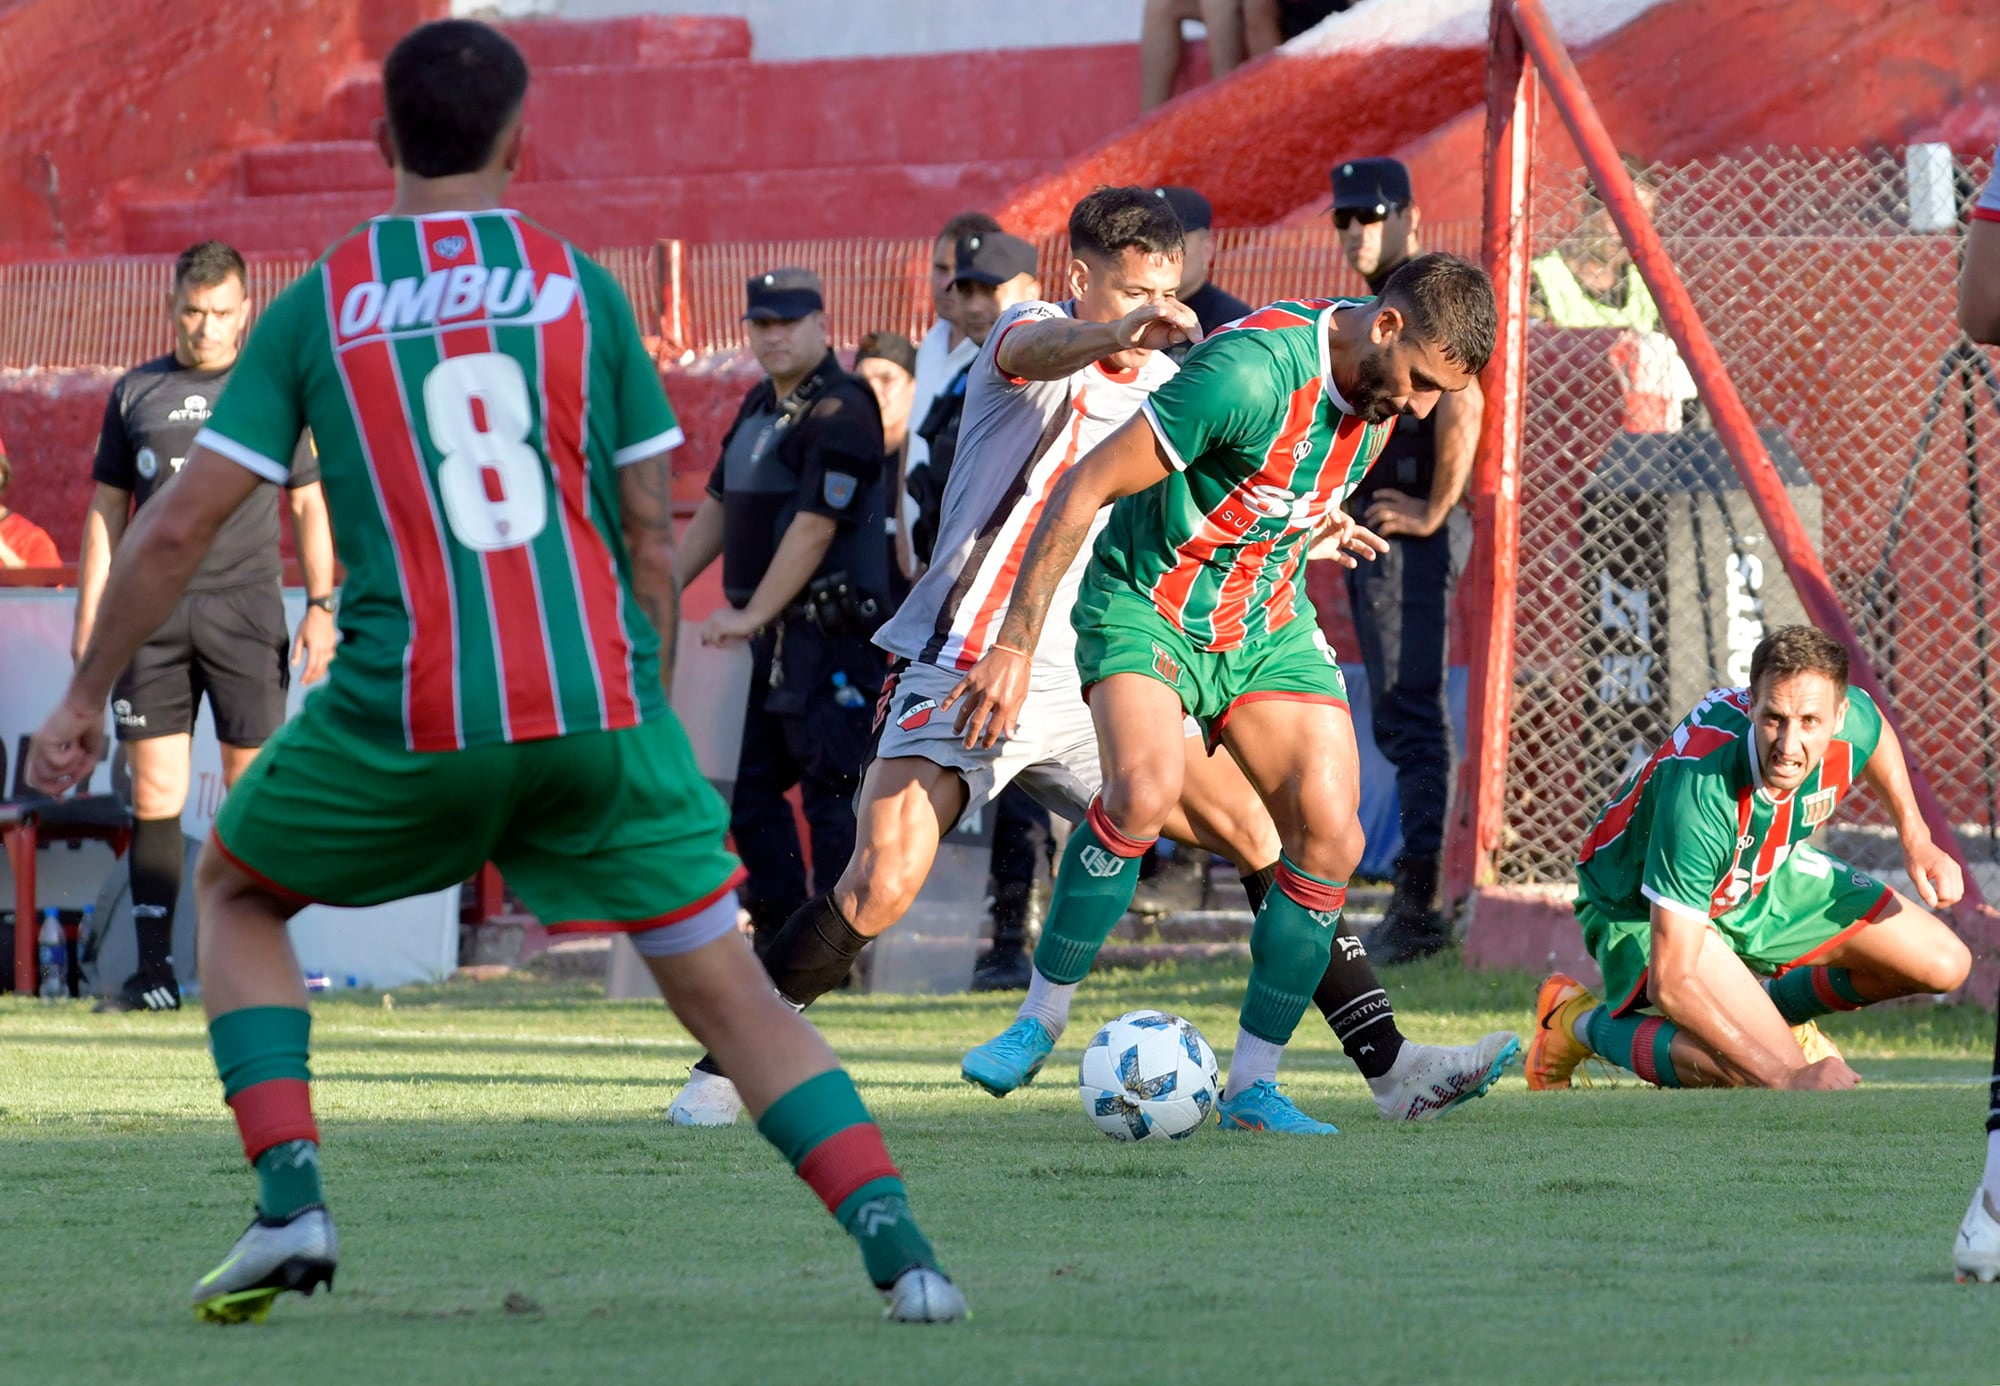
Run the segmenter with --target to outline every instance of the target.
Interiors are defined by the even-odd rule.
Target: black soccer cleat
[[[182,999],[177,979],[169,972],[150,974],[142,971],[133,973],[116,991],[100,998],[92,1010],[98,1013],[145,1011],[173,1011],[181,1009]]]

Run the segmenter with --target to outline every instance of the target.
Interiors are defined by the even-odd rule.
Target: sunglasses
[[[1352,208],[1337,209],[1331,215],[1336,230],[1345,230],[1353,224],[1372,225],[1382,222],[1387,216],[1404,210],[1399,204],[1386,207]]]

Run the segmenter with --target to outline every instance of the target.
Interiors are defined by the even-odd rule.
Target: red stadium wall
[[[0,84],[8,105],[0,157],[0,259],[96,254],[124,249],[118,206],[130,194],[205,193],[232,170],[239,150],[295,136],[316,119],[330,92],[351,65],[382,52],[405,27],[446,11],[445,0],[361,0],[360,4],[328,5],[309,0],[233,0],[227,5],[122,4],[119,0],[26,0],[0,11]]]

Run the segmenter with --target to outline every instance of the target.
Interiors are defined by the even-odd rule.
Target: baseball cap
[[[799,319],[824,308],[821,280],[812,270],[798,267],[780,267],[747,280],[747,306],[743,316],[747,320],[774,321]]]
[[[906,336],[892,331],[877,331],[865,335],[858,344],[855,359],[857,371],[862,361],[870,359],[879,359],[891,362],[913,376],[916,368],[916,348]]]
[[[1408,207],[1414,199],[1407,167],[1397,159],[1386,157],[1369,157],[1346,161],[1331,168],[1332,199],[1329,210],[1353,209],[1378,211],[1386,214],[1390,208]]]
[[[977,232],[960,239],[957,244],[954,282],[967,281],[996,286],[1023,274],[1034,274],[1037,267],[1037,255],[1034,247],[1027,241],[1004,232]]]
[[[1209,230],[1213,223],[1212,207],[1208,199],[1196,190],[1182,186],[1167,185],[1154,188],[1155,196],[1165,200],[1179,218],[1185,231]]]

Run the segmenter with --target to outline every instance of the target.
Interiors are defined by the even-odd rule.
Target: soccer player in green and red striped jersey
[[[169,497],[142,512],[115,559],[98,622],[67,695],[33,742],[30,777],[54,793],[84,781],[101,746],[109,681],[171,607],[219,525],[261,481],[283,481],[301,429],[313,431],[346,585],[339,615],[343,640],[329,683],[261,752],[220,811],[198,871],[203,992],[215,1060],[259,1184],[257,1219],[192,1295],[197,1317],[222,1323],[262,1320],[279,1294],[331,1285],[339,1251],[322,1195],[308,1072],[309,1012],[284,922],[306,903],[365,905],[455,885],[492,859],[549,930],[628,933],[681,1021],[726,1065],[761,1128],[858,1243],[867,1271],[899,1321],[959,1320],[966,1310],[912,1216],[900,1177],[854,1087],[814,1029],[776,996],[735,924],[740,867],[724,845],[727,811],[699,772],[665,696],[676,621],[669,454],[682,439],[628,305],[606,271],[502,202],[521,149],[527,66],[497,29],[446,20],[413,30],[385,61],[383,153],[397,174],[395,205],[342,240],[266,310]]]
[[[1577,1065],[1597,1053],[1659,1086],[1848,1087],[1858,1079],[1812,1024],[1815,1017],[1905,995],[1953,990],[1964,980],[1972,962],[1965,946],[1934,914],[1871,876],[1807,843],[1853,789],[1864,784],[1883,802],[1897,828],[1907,868],[1926,906],[1950,906],[1964,892],[1960,867],[1932,839],[1916,807],[1899,741],[1866,691],[1848,687],[1848,653],[1835,639],[1809,626],[1774,630],[1753,651],[1749,687],[1713,690],[1621,785],[1586,838],[1579,857],[1576,914],[1606,987],[1602,1004],[1571,978],[1557,973],[1542,984],[1527,1064],[1530,1089],[1566,1088]]]
[[[1340,504],[1379,452],[1397,415],[1426,415],[1444,392],[1464,389],[1492,351],[1496,316],[1490,279],[1474,265],[1447,255],[1422,255],[1396,271],[1374,301],[1300,300],[1271,304],[1198,345],[1179,372],[1056,484],[1026,552],[999,635],[948,700],[970,745],[1010,734],[1027,691],[1029,662],[1056,586],[1104,505],[1115,507],[1094,549],[1073,614],[1079,664],[1106,769],[1102,793],[1068,845],[1023,1013],[1005,1033],[965,1056],[964,1076],[992,1091],[1006,1091],[1039,1068],[1053,1042],[1037,1015],[1066,1001],[1132,897],[1139,862],[1179,796],[1183,764],[1177,724],[1185,711],[1238,762],[1272,814],[1285,850],[1252,932],[1253,967],[1220,1114],[1224,1128],[1332,1133],[1286,1100],[1274,1084],[1278,1060],[1328,963],[1350,873],[1361,857],[1357,754],[1337,660],[1320,633],[1300,569],[1317,530],[1348,565],[1387,546],[1341,513]],[[1519,1045],[1512,1038],[1476,1086],[1482,1092]],[[1441,1104],[1474,1094],[1439,1094]]]

